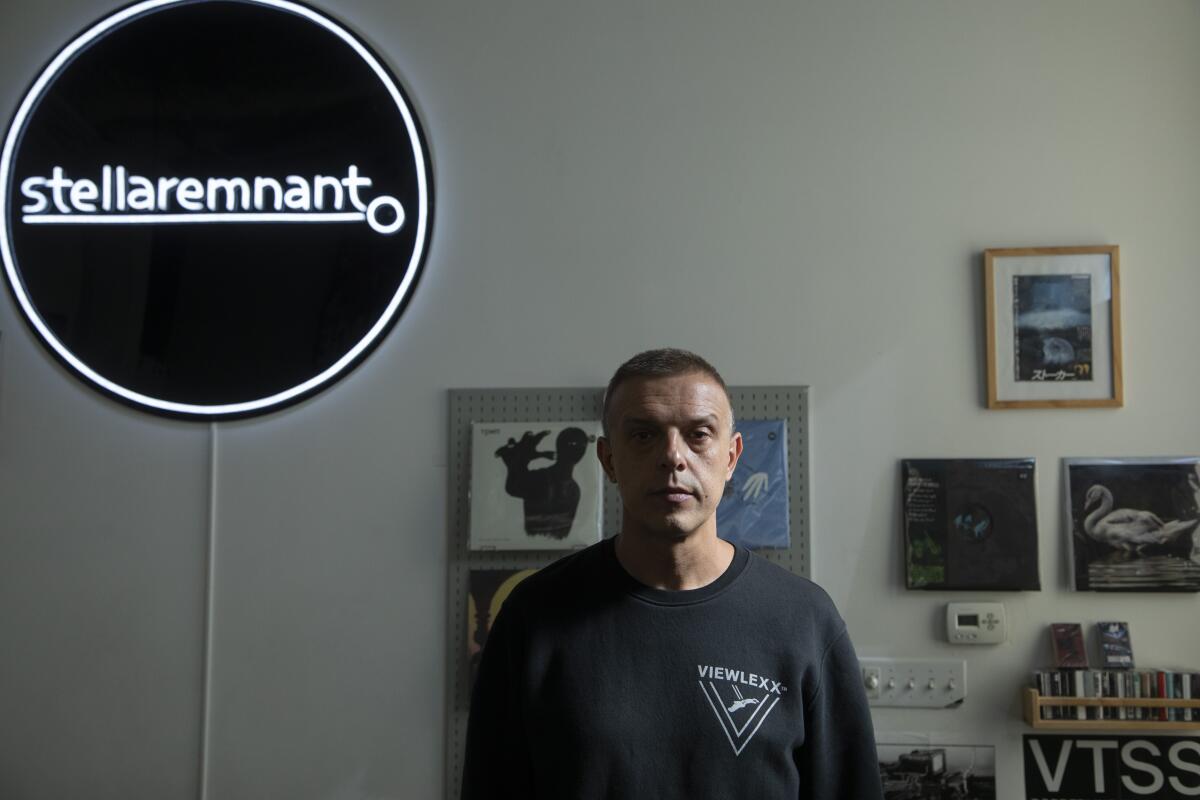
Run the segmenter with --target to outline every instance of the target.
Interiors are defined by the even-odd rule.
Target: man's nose
[[[664,438],[664,446],[660,456],[660,466],[669,472],[683,471],[686,467],[686,462],[684,458],[684,445],[683,438],[679,432],[671,431]]]

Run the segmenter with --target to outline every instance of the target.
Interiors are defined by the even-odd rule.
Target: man
[[[620,535],[549,565],[520,584],[501,608],[486,645],[472,699],[462,798],[717,800],[733,799],[876,800],[882,798],[872,730],[856,659],[842,621],[828,596],[812,583],[717,537],[715,510],[742,451],[724,381],[708,362],[684,350],[656,350],[636,355],[617,370],[607,388],[597,452],[608,478],[617,484],[624,507]]]

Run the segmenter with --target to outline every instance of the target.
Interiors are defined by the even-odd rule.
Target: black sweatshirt
[[[519,584],[501,608],[485,646],[471,707],[462,797],[543,800],[673,800],[733,799],[878,800],[882,797],[871,721],[856,659],[844,625],[829,597],[818,586],[738,546],[730,567],[715,582],[697,590],[669,591],[647,588],[624,572],[610,539],[548,566]]]

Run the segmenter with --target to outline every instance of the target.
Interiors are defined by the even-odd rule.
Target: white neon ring
[[[195,2],[191,0],[147,0],[128,7],[97,23],[71,42],[47,65],[21,103],[8,132],[0,159],[0,250],[12,289],[26,315],[46,343],[73,368],[86,378],[109,392],[137,404],[175,413],[203,416],[218,416],[244,414],[278,405],[332,381],[380,337],[405,299],[418,271],[427,243],[429,213],[426,159],[412,114],[395,83],[379,62],[354,36],[331,20],[306,7],[284,0],[240,0],[250,4],[272,7],[307,19],[333,33],[353,49],[383,83],[404,120],[415,162],[418,194],[417,227],[413,253],[401,283],[381,316],[368,332],[340,359],[321,373],[289,389],[256,400],[217,405],[197,405],[154,398],[116,384],[95,371],[64,346],[42,320],[25,292],[12,252],[8,222],[8,189],[16,142],[35,103],[55,76],[81,49],[106,32],[135,16],[171,5]]]

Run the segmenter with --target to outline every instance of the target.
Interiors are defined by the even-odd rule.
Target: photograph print
[[[996,799],[995,748],[991,746],[891,744],[881,740],[877,745],[880,774],[885,800],[992,800]]]
[[[495,423],[472,423],[469,548],[473,550],[564,550],[581,548],[601,540],[602,471],[594,450],[596,438],[600,433],[600,421],[571,422]]]
[[[1200,536],[1196,535],[1200,519],[1200,457],[1148,459],[1065,459],[1066,523],[1072,567],[1073,588],[1083,591],[1200,592]]]
[[[1056,275],[1013,275],[1015,340],[1014,345],[1016,356],[1013,378],[1017,381],[1092,381],[1091,339],[1092,335],[1092,313],[1091,276],[1086,273]]]
[[[750,549],[790,547],[789,490],[788,468],[787,423],[785,419],[769,420],[737,420],[735,429],[743,435],[743,451],[731,479],[727,484],[717,511],[718,537]]]

